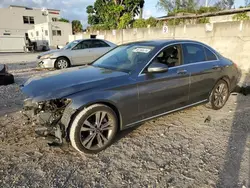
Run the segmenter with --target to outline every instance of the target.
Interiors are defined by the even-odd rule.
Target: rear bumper
[[[54,68],[55,66],[54,67],[56,59],[38,59],[37,62],[38,66],[42,68]]]

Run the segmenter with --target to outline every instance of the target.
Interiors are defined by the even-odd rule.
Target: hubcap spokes
[[[88,149],[92,149],[99,148],[103,147],[109,140],[111,136],[111,134],[114,128],[114,124],[112,119],[109,113],[102,111],[98,111],[91,115],[86,119],[81,127],[80,134],[81,142],[84,147]]]
[[[228,90],[225,84],[223,83],[219,85],[216,89],[214,95],[214,102],[217,107],[220,107],[224,105],[227,99],[228,91]]]
[[[58,67],[62,69],[65,68],[67,68],[67,61],[63,60],[60,60],[58,63]]]

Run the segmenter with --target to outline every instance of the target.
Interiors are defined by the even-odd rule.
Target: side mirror
[[[166,64],[155,62],[154,62],[147,68],[147,72],[150,73],[158,73],[167,72],[168,70],[168,66]]]

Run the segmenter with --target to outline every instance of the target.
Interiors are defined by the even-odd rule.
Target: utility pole
[[[208,0],[206,0],[205,5],[207,8],[208,6]]]

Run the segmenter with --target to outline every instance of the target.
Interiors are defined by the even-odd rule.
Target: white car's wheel
[[[64,69],[69,67],[70,65],[70,63],[68,59],[63,57],[59,57],[56,61],[55,64],[55,68],[58,69]]]

